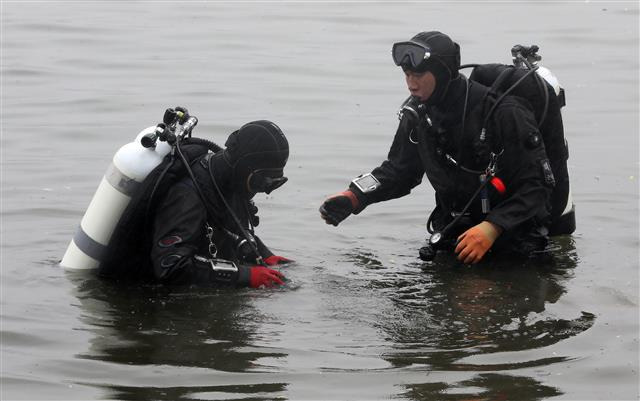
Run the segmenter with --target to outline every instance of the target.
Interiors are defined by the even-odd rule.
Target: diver
[[[261,120],[248,123],[229,135],[224,149],[210,142],[209,150],[190,138],[184,139],[171,155],[146,178],[139,196],[132,201],[124,215],[118,231],[109,247],[109,258],[100,265],[100,276],[116,279],[131,279],[173,285],[215,285],[258,288],[282,285],[285,281],[284,275],[273,267],[292,260],[274,254],[255,234],[255,228],[259,223],[258,211],[252,199],[258,193],[271,193],[288,181],[283,172],[289,153],[288,141],[279,127],[271,121]]]
[[[432,31],[419,33],[410,40],[393,44],[392,59],[403,70],[410,96],[401,107],[399,125],[386,160],[369,173],[358,176],[350,184],[347,190],[328,197],[320,207],[320,214],[327,224],[337,225],[351,214],[358,214],[370,204],[405,196],[421,182],[424,173],[435,190],[435,207],[427,222],[427,230],[432,234],[420,252],[422,260],[432,260],[437,251],[453,251],[462,263],[477,264],[489,251],[529,256],[546,249],[550,229],[553,225],[551,199],[556,183],[542,135],[531,104],[524,98],[508,95],[499,97],[492,89],[460,74],[460,50],[458,44],[442,32]],[[569,233],[575,229],[575,220],[568,219],[573,223],[554,230],[554,234]],[[567,153],[561,150],[558,165],[564,164],[565,174]],[[562,212],[567,204],[566,196],[563,204],[554,206]]]

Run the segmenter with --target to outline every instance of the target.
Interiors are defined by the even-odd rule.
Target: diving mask
[[[431,57],[431,49],[426,45],[413,41],[406,41],[404,42],[399,42],[394,44],[392,48],[392,58],[397,66],[401,66],[405,69],[413,70],[417,69],[426,61]]]
[[[253,171],[248,178],[248,187],[251,192],[258,193],[262,192],[268,194],[280,187],[288,181],[288,177],[284,177],[282,168],[270,168],[266,169],[261,169]]]

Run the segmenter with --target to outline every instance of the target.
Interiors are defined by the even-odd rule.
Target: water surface
[[[1,399],[393,399],[432,400],[638,399],[638,70],[638,2],[348,3],[271,3],[7,1],[2,3],[2,82]],[[431,28],[448,32],[462,47],[462,62],[509,62],[513,44],[539,44],[544,65],[552,69],[566,89],[568,104],[563,113],[571,152],[570,168],[579,226],[574,236],[555,239],[552,259],[521,262],[502,261],[468,269],[448,257],[425,265],[417,257],[427,215],[434,206],[432,190],[425,183],[403,199],[373,206],[337,228],[323,225],[316,211],[325,196],[343,189],[351,178],[378,165],[385,158],[397,123],[394,113],[406,94],[402,73],[391,63],[390,44]],[[115,286],[87,275],[66,273],[57,265],[114,152],[142,129],[159,122],[166,107],[185,106],[201,120],[196,133],[222,144],[230,132],[249,120],[269,118],[282,127],[290,141],[289,183],[271,195],[257,197],[261,218],[259,234],[274,250],[298,262],[283,269],[292,282],[288,288],[264,291],[240,290],[171,289],[151,286]]]

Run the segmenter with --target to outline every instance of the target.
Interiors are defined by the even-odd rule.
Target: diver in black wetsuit
[[[395,63],[402,67],[411,96],[403,106],[400,123],[386,160],[371,172],[355,178],[347,190],[329,197],[320,208],[321,217],[329,224],[337,225],[352,213],[357,214],[370,204],[404,196],[420,183],[425,173],[435,191],[436,205],[427,225],[438,235],[431,235],[433,248],[454,250],[458,259],[465,263],[478,263],[489,250],[505,250],[524,255],[543,250],[547,244],[550,219],[550,198],[554,184],[554,178],[533,112],[526,100],[513,96],[505,96],[489,114],[496,100],[487,94],[490,89],[459,74],[460,60],[459,46],[441,32],[421,32],[408,41],[394,44],[392,52]]]
[[[209,142],[219,151],[211,153],[203,145],[193,144],[190,138],[184,140],[180,153],[188,163],[189,169],[179,160],[169,162],[169,155],[163,164],[157,167],[143,183],[147,188],[138,199],[134,199],[125,214],[125,221],[144,221],[144,224],[130,224],[139,228],[140,232],[128,232],[125,224],[120,226],[119,242],[111,245],[111,259],[101,265],[101,275],[108,278],[141,280],[174,285],[227,285],[239,287],[268,287],[284,284],[284,274],[270,267],[291,261],[275,254],[254,234],[254,227],[258,225],[257,209],[252,199],[256,193],[270,193],[286,182],[283,171],[289,155],[288,141],[280,129],[273,122],[262,120],[246,124],[229,136],[223,150]]]

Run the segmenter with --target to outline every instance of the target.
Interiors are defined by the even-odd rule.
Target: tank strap
[[[105,174],[105,178],[113,188],[125,195],[130,197],[137,192],[141,185],[140,183],[129,177],[116,167],[112,162],[107,169]]]
[[[81,225],[77,229],[73,239],[73,241],[78,248],[84,253],[99,262],[103,260],[107,252],[107,246],[103,245],[92,238],[84,231]]]

